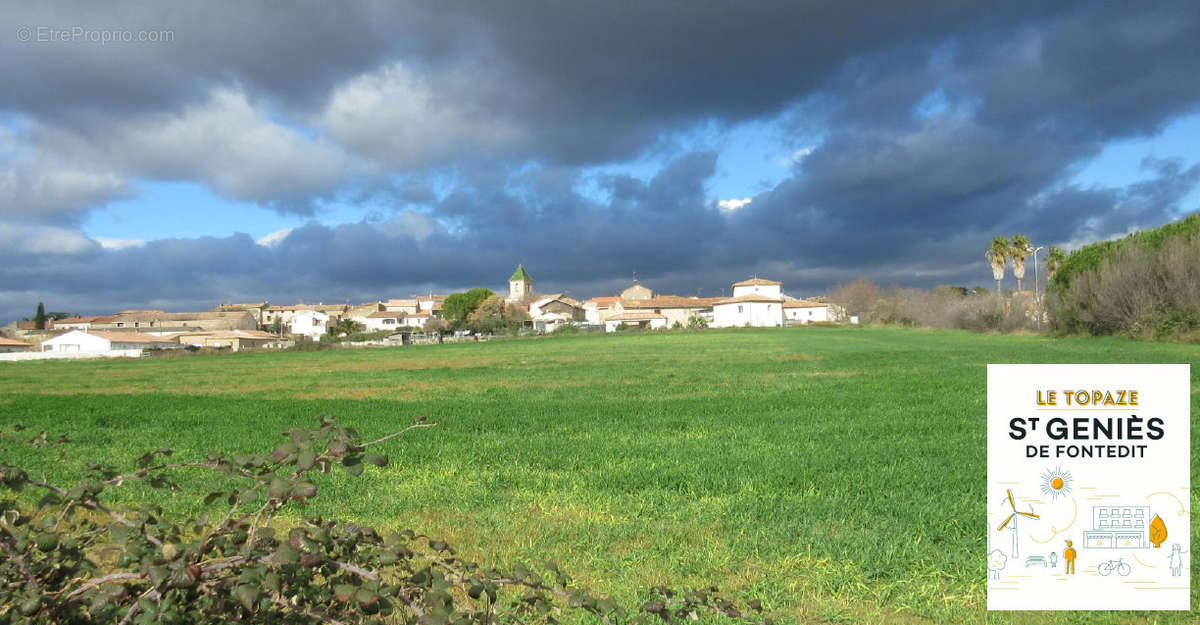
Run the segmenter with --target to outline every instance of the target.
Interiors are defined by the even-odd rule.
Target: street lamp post
[[[1039,268],[1037,255],[1044,247],[1034,247],[1030,244],[1026,249],[1033,254],[1035,266],[1035,313],[1037,320],[1037,326],[1040,331],[1041,328],[1042,317],[1041,306],[1041,300],[1039,290]]]

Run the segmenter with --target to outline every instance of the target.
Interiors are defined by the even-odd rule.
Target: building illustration
[[[1101,506],[1093,506],[1093,529],[1084,533],[1084,545],[1088,548],[1142,549],[1148,547],[1148,532],[1152,516],[1149,506]]]

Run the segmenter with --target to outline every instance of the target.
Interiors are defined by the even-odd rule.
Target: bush
[[[355,342],[378,341],[384,339],[398,331],[395,329],[385,329],[387,330],[365,331],[356,332],[346,336],[335,339],[338,342]]]
[[[355,431],[325,416],[315,430],[293,428],[269,454],[210,453],[201,461],[172,461],[167,446],[143,455],[127,473],[95,462],[87,462],[87,477],[75,485],[55,485],[33,477],[19,467],[0,462],[0,490],[33,493],[0,502],[0,623],[173,623],[186,624],[247,623],[293,624],[390,622],[447,625],[461,623],[555,623],[566,611],[580,611],[608,624],[692,621],[707,611],[750,622],[762,608],[756,601],[743,605],[707,589],[681,594],[657,587],[639,608],[630,609],[571,585],[569,576],[551,562],[537,568],[519,564],[503,572],[461,559],[448,543],[410,530],[383,533],[364,525],[307,517],[289,529],[278,529],[271,523],[285,509],[301,506],[318,495],[316,474],[338,470],[357,478],[368,465],[386,467],[390,459],[377,451],[379,445],[406,432],[437,425],[420,420],[400,431],[366,443]],[[181,490],[173,476],[186,471],[212,471],[223,477],[225,486],[202,497],[205,507],[219,511],[188,518],[168,514],[151,502],[123,510],[112,505],[109,491],[134,482],[161,489]],[[43,432],[29,441],[36,446],[67,444],[67,439],[52,440]],[[16,440],[19,425],[7,439]]]
[[[1051,305],[1055,327],[1066,332],[1083,332],[1095,335],[1120,334],[1158,340],[1198,340],[1197,332],[1200,327],[1200,238],[1179,237],[1162,242],[1158,247],[1126,245],[1106,257],[1097,267],[1076,273],[1069,283],[1060,283],[1052,292]]]
[[[1163,248],[1171,240],[1193,240],[1200,235],[1200,213],[1195,213],[1181,220],[1167,224],[1158,228],[1136,232],[1119,239],[1104,241],[1085,246],[1068,255],[1049,282],[1049,290],[1061,294],[1071,287],[1077,276],[1098,271],[1120,253],[1138,250],[1157,250]]]
[[[831,302],[844,308],[849,315],[858,315],[863,324],[897,325],[907,327],[921,327],[1010,332],[1018,330],[1032,330],[1037,328],[1037,304],[1026,292],[997,295],[985,289],[969,289],[962,287],[940,287],[932,291],[908,288],[895,288],[884,290],[863,278],[849,285],[836,288],[829,296]]]

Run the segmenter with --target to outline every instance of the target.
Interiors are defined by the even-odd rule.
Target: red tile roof
[[[626,300],[621,300],[622,307],[627,309],[668,308],[681,308],[685,309],[700,308],[710,308],[715,303],[720,302],[722,298],[709,298],[687,297],[672,295],[660,295],[648,299]]]
[[[171,337],[160,336],[137,332],[107,331],[88,331],[89,334],[114,342],[131,343],[175,343],[176,341]]]
[[[763,294],[752,293],[735,297],[724,298],[714,303],[714,305],[720,305],[738,303],[780,303],[785,301],[780,297]]]
[[[733,284],[734,287],[747,286],[767,286],[771,285],[776,286],[781,286],[781,282],[754,277],[754,278]]]

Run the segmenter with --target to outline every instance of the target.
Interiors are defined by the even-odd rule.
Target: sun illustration
[[[1066,496],[1071,492],[1072,482],[1072,477],[1070,472],[1064,470],[1060,467],[1057,467],[1052,470],[1047,470],[1041,477],[1041,493],[1044,495],[1049,495],[1052,499],[1056,499],[1060,496]]]

